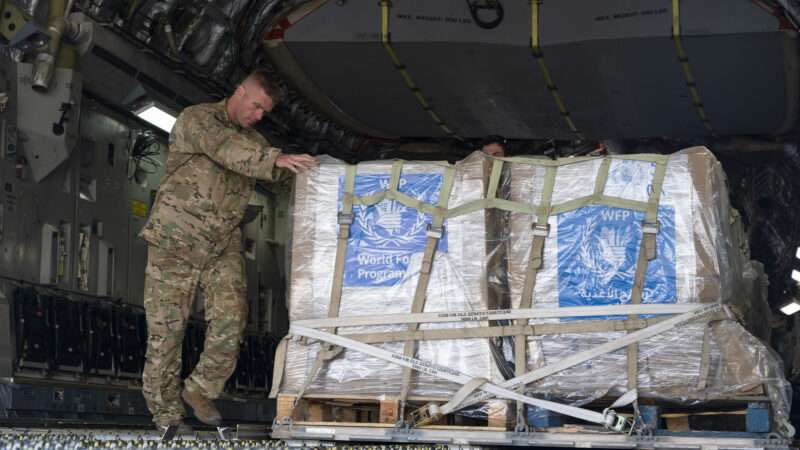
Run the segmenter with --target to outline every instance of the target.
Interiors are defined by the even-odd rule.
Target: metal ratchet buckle
[[[534,222],[532,226],[533,234],[535,236],[540,236],[545,237],[549,236],[550,228],[550,223],[541,224]]]
[[[642,226],[643,233],[648,234],[658,234],[660,230],[660,224],[658,221],[652,222],[643,221]]]
[[[445,228],[443,225],[438,227],[434,227],[429,223],[427,227],[426,236],[431,238],[440,239],[442,238]]]
[[[354,220],[354,216],[353,213],[345,213],[339,212],[338,215],[338,223],[341,225],[348,225],[352,224]]]

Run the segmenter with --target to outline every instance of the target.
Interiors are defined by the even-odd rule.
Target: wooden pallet
[[[369,426],[393,426],[400,420],[400,400],[382,400],[365,397],[321,397],[315,396],[305,397],[294,407],[296,396],[287,394],[279,394],[277,400],[276,418],[281,419],[289,416],[295,423],[306,424],[331,424]],[[453,417],[445,416],[431,426],[492,430],[506,430],[513,426],[513,403],[506,400],[492,400],[487,402],[488,412],[488,419],[470,419],[457,416]],[[415,409],[428,402],[412,400],[409,403],[409,407]],[[442,403],[447,400],[435,399]]]
[[[710,404],[691,406],[671,405],[649,399],[641,399],[640,408],[655,408],[656,413],[651,426],[669,431],[720,431],[765,432],[763,428],[769,419],[764,417],[763,408],[770,408],[764,397],[718,399]],[[281,419],[289,416],[295,423],[302,424],[383,427],[393,427],[400,418],[400,405],[398,400],[382,400],[366,396],[359,397],[337,396],[307,396],[294,408],[296,396],[289,394],[278,394],[276,418]],[[516,407],[513,401],[494,399],[485,403],[485,408],[488,412],[488,418],[481,419],[454,415],[445,416],[435,423],[425,427],[448,427],[454,429],[513,430],[515,423]],[[555,430],[565,427],[569,429],[587,425],[578,420],[542,410],[538,425],[531,422],[530,426],[539,429]],[[445,399],[423,398],[410,398],[407,413],[431,401],[445,403]],[[598,411],[608,406],[602,399],[585,407]],[[617,412],[629,416],[633,414],[631,408],[623,408]],[[748,405],[757,405],[762,408],[762,412],[748,410]]]

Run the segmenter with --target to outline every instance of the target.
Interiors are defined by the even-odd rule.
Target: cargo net
[[[786,423],[791,396],[778,356],[746,330],[755,324],[740,320],[736,313],[764,304],[764,272],[744,257],[747,243],[731,208],[721,166],[708,150],[699,146],[667,156],[651,154],[553,160],[531,157],[491,158],[478,152],[455,164],[384,161],[348,165],[330,158],[296,180],[289,306],[291,330],[278,352],[272,393],[341,397],[434,401],[423,413],[433,416],[460,411],[486,414],[481,402],[493,397],[518,400],[518,426],[523,404],[554,410],[544,399],[577,406],[605,397],[653,398],[691,404],[748,395],[766,396],[772,401],[775,423]],[[614,420],[607,414],[588,419],[571,410],[561,413],[606,425]],[[411,412],[401,410],[401,423]]]

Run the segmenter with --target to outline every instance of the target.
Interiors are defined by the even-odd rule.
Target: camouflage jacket
[[[256,180],[275,181],[283,171],[273,166],[280,152],[255,130],[241,128],[230,120],[225,108],[225,100],[217,103],[200,104],[186,108],[178,117],[170,136],[170,144],[165,176],[162,180],[149,219],[139,235],[148,242],[182,258],[194,266],[203,267],[211,257],[221,254],[229,244],[240,245],[241,235],[238,227],[244,214]]]

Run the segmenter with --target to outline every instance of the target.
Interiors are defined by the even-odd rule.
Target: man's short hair
[[[284,99],[284,93],[278,84],[271,80],[267,71],[263,69],[256,69],[246,78],[254,82],[266,92],[276,105]]]
[[[492,144],[498,144],[505,148],[508,144],[507,140],[505,137],[498,135],[489,135],[482,139],[479,143],[479,147],[481,147]]]

